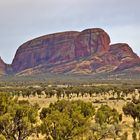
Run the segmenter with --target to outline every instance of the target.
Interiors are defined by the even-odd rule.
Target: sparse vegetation
[[[132,85],[126,84],[127,85],[121,84],[117,85],[111,84],[102,84],[82,85],[54,85],[42,83],[38,84],[34,83],[33,85],[22,85],[17,83],[15,86],[8,85],[5,82],[5,85],[1,85],[0,90],[0,140],[22,140],[26,139],[31,140],[37,139],[35,140],[69,140],[78,140],[80,139],[85,140],[120,139],[120,140],[139,139],[140,121],[140,97],[139,91],[140,87],[136,84]]]

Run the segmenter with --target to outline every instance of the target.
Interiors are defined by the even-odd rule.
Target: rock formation
[[[1,58],[0,56],[0,76],[3,75],[7,74],[6,73],[6,65],[2,59]]]
[[[131,49],[128,44],[122,43],[114,44],[110,45],[110,38],[108,34],[104,30],[97,28],[87,29],[81,32],[73,31],[57,33],[52,34],[43,36],[29,41],[20,46],[16,53],[16,54],[10,68],[11,72],[11,67],[15,74],[27,75],[30,74],[46,72],[57,73],[75,73],[92,74],[108,72],[124,71],[125,70],[140,65],[140,59]],[[4,70],[4,65],[2,65],[2,66]]]
[[[44,64],[48,66],[49,67],[53,67],[53,66],[62,64],[68,62],[87,57],[95,54],[107,52],[109,48],[110,39],[107,33],[101,29],[95,29],[97,28],[93,29],[88,29],[81,32],[66,32],[48,35],[41,37],[38,38],[27,42],[21,46],[18,49],[12,64],[13,70],[16,72],[18,72]]]

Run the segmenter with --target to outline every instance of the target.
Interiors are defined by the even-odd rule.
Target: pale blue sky
[[[63,31],[75,30],[79,31],[83,30],[87,28],[92,28],[97,27],[102,28],[107,31],[111,38],[111,43],[124,42],[128,43],[139,56],[140,54],[140,7],[139,9],[140,1],[138,0],[10,0],[12,1],[6,0],[0,0],[0,55],[6,63],[11,63],[18,47],[23,43],[29,40],[39,36],[51,33]]]

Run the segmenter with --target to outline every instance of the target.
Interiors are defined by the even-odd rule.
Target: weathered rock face
[[[140,59],[133,51],[129,46],[128,44],[122,43],[118,43],[120,44],[115,44],[110,46],[110,48],[109,52],[116,57],[116,59],[119,63],[118,68],[117,66],[116,71],[118,71],[126,69],[140,64]]]
[[[16,53],[15,57],[11,66],[14,72],[20,74],[30,74],[43,72],[60,73],[77,73],[90,74],[106,72],[119,71],[131,68],[135,66],[140,66],[140,59],[131,49],[128,44],[121,43],[110,45],[110,38],[107,33],[103,30],[98,28],[94,28],[92,29],[87,29],[81,32],[77,32],[75,31],[52,34],[40,37],[29,41],[20,46]]]
[[[109,48],[110,39],[108,35],[105,31],[101,29],[96,28],[94,29],[88,29],[81,32],[77,37],[75,41],[75,52],[76,58],[89,56],[95,54],[107,51]]]
[[[85,61],[88,61],[90,65],[90,69],[91,69],[90,73],[94,73],[107,72],[113,72],[122,71],[126,69],[128,69],[135,66],[139,66],[140,64],[140,59],[132,50],[128,45],[128,44],[123,43],[120,43],[116,44],[110,45],[110,47],[108,51],[104,53],[95,55],[93,55]]]
[[[73,60],[75,57],[74,51],[75,47],[74,44],[74,40],[79,33],[77,32],[63,32],[65,33],[61,33],[53,34],[45,36],[29,41],[24,44],[18,49],[14,59],[12,65],[14,71],[17,72],[30,68],[37,66],[41,64],[48,64],[48,66],[54,65],[62,63]]]
[[[109,48],[110,39],[106,32],[101,29],[98,29],[94,28],[96,29],[91,29],[85,30],[82,32],[66,32],[48,35],[29,41],[24,44],[18,49],[12,64],[13,69],[15,72],[19,72],[23,70],[37,66],[41,64],[46,64],[49,66],[48,67],[56,65],[75,60],[81,58],[89,56],[93,54],[107,51]]]
[[[6,64],[4,62],[1,58],[0,56],[0,75],[5,75],[6,73]]]

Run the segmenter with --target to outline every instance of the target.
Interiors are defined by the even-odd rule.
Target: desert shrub
[[[60,140],[59,139],[63,140],[74,139],[74,137],[80,137],[80,135],[85,134],[87,131],[89,124],[89,119],[94,115],[95,111],[95,109],[91,103],[86,103],[82,101],[78,100],[79,101],[70,101],[63,100],[59,101],[55,102],[57,103],[52,104],[47,108],[43,108],[40,114],[42,122],[41,126],[40,127],[41,132],[46,135],[46,139],[48,139],[51,137],[56,140]]]

